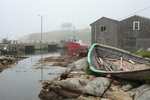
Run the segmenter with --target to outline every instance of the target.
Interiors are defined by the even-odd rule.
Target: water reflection
[[[45,58],[53,56],[59,56],[66,55],[67,50],[58,50],[54,49],[56,50],[41,50],[43,51],[38,50],[34,51],[35,50],[24,51],[26,52],[21,52],[15,55],[21,56],[25,56],[29,57],[29,58],[19,61],[14,64],[10,67],[6,69],[0,71],[1,72],[0,75],[0,99],[3,100],[40,100],[40,98],[38,98],[38,95],[40,91],[42,88],[41,83],[38,83],[46,80],[52,80],[59,76],[55,73],[59,73],[66,69],[62,67],[52,67],[50,63],[43,65],[43,63],[39,63],[39,60]],[[48,74],[48,73],[52,73],[53,74]]]
[[[61,56],[70,56],[74,54],[77,54],[81,51],[83,50],[81,49],[70,50],[66,49],[51,49],[47,50],[41,50],[43,51],[39,50],[35,50],[25,51],[25,55],[32,54],[37,55],[41,54],[39,55],[45,55],[49,53],[55,53],[59,52]]]
[[[70,56],[74,54],[77,54],[83,50],[81,49],[76,49],[74,50],[69,50],[67,51],[67,55]]]
[[[37,50],[26,50],[28,51],[18,53],[17,55],[22,56],[26,56],[30,58],[28,58],[17,62],[9,68],[5,69],[4,71],[0,73],[0,99],[3,100],[40,100],[40,98],[38,98],[38,94],[39,94],[41,89],[42,89],[41,83],[38,83],[46,80],[52,80],[57,77],[58,77],[57,73],[60,73],[66,69],[63,67],[52,67],[50,62],[46,63],[48,64],[43,65],[43,63],[39,63],[39,60],[42,59],[49,57],[56,56],[62,56],[71,55],[67,49],[52,49],[48,50],[41,50],[43,51]],[[79,52],[75,50],[70,52],[74,53]],[[52,74],[49,74],[50,73]]]
[[[32,55],[30,54],[35,55],[42,55],[50,53],[55,53],[59,52],[61,56],[63,56],[67,55],[67,53],[68,49],[56,49],[50,48],[52,49],[44,50],[26,50],[23,52],[18,53],[18,55]]]
[[[58,53],[59,52],[61,56],[70,56],[74,54],[77,54],[81,51],[83,50],[81,49],[70,50],[66,49],[59,49],[53,48],[55,49],[51,48],[50,49],[42,50],[28,49],[24,49],[26,50],[21,52],[15,53],[11,53],[7,55],[23,56],[25,55],[29,56],[28,55],[30,56],[31,55],[43,55],[41,56],[51,53]]]

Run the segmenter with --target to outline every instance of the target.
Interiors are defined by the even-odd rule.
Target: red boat
[[[76,55],[83,50],[79,49],[72,49],[74,50],[69,49],[67,52],[67,56],[70,56],[74,54]]]
[[[73,38],[69,38],[69,39],[67,43],[68,48],[69,50],[72,49],[70,50],[75,49],[87,49],[88,47],[89,46],[85,43],[86,44],[82,44],[82,40],[76,39],[75,40],[75,35]]]

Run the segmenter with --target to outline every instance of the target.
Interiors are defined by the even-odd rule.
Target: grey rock
[[[150,84],[146,84],[144,85],[143,85],[137,88],[136,91],[135,100],[150,100]]]
[[[87,96],[86,97],[81,95],[81,96],[78,97],[77,100],[100,100],[100,97]]]
[[[90,80],[78,78],[69,78],[65,80],[60,80],[62,81],[58,82],[58,86],[59,85],[64,88],[71,89],[76,88],[80,88],[84,86],[86,86],[89,81]]]
[[[122,88],[124,91],[128,91],[133,88],[132,87],[130,84],[129,84],[125,85],[123,85]]]
[[[85,70],[88,65],[87,59],[82,59],[78,60],[73,63],[72,64],[76,65],[71,69],[74,70],[84,70],[85,72]]]
[[[62,73],[60,77],[62,78],[60,79],[66,79],[69,73],[73,71],[81,71],[85,70],[88,65],[87,60],[88,59],[82,59],[78,60],[73,63],[69,64],[66,68],[66,70]],[[73,77],[71,75],[71,73],[69,77]]]
[[[53,92],[64,98],[76,98],[80,96],[81,95],[78,91],[76,94],[73,90],[73,92],[68,90],[69,89],[65,89],[58,85],[54,84],[53,83],[50,87],[49,85],[49,92]]]
[[[100,96],[98,97],[102,96],[102,95],[106,89],[107,89],[110,84],[110,79],[102,77],[98,77],[92,80],[92,81],[87,84],[82,93],[96,96]]]

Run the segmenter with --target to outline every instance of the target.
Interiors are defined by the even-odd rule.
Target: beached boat
[[[69,38],[67,42],[68,49],[87,49],[88,47],[88,45],[86,44],[84,44],[83,45],[82,40],[74,38],[76,37],[74,36],[73,36]]]
[[[145,81],[146,79],[146,77],[150,77],[150,60],[148,58],[144,58],[140,56],[134,54],[130,52],[117,48],[105,45],[99,44],[93,44],[88,53],[88,62],[92,71],[97,73],[103,76],[105,76],[109,74],[118,78],[135,81]]]

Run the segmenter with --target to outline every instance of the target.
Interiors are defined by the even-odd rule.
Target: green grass
[[[87,75],[92,75],[94,73],[90,70],[90,66],[88,65],[85,71]]]
[[[138,53],[137,54],[143,57],[145,57],[150,58],[150,51],[142,51]]]
[[[134,88],[136,88],[140,86],[141,84],[142,83],[134,82],[130,81],[122,80],[121,85],[125,85],[129,84]]]
[[[150,84],[150,75],[147,77],[145,77],[147,85],[148,84]]]

